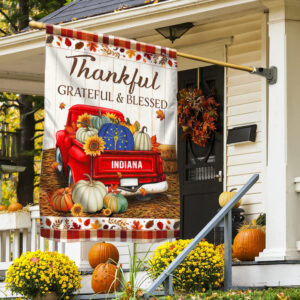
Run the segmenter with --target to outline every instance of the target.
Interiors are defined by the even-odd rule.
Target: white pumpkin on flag
[[[152,149],[152,145],[150,136],[144,131],[147,130],[146,126],[143,126],[141,131],[137,132],[134,133],[134,150],[141,151],[151,151]]]

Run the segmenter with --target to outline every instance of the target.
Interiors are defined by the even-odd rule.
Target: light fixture
[[[171,40],[172,44],[176,39],[178,39],[184,34],[191,28],[194,26],[193,23],[189,22],[185,23],[170,26],[158,28],[156,29],[155,30],[167,39]]]

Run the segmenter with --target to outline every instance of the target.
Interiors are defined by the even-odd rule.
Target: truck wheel
[[[139,201],[148,201],[152,199],[153,197],[153,195],[152,194],[148,194],[144,196],[142,195],[136,195],[136,199]]]
[[[68,186],[72,185],[74,182],[71,169],[69,167],[68,169]]]
[[[57,168],[59,172],[63,172],[63,162],[62,155],[61,151],[59,147],[56,147],[56,161],[58,164]]]

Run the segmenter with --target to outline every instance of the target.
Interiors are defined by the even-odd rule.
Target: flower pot
[[[37,295],[37,296],[32,299],[34,300],[56,300],[60,299],[58,295],[55,293],[53,292],[51,292],[45,295]]]

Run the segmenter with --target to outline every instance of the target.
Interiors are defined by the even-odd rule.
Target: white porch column
[[[267,0],[263,2],[269,7],[269,65],[278,67],[278,82],[274,85],[269,85],[268,126],[268,158],[266,182],[267,195],[266,204],[267,225],[266,232],[266,248],[256,260],[262,261],[277,260],[300,259],[300,253],[296,248],[296,242],[300,240],[300,195],[295,192],[294,177],[300,177],[300,57],[300,0]]]

